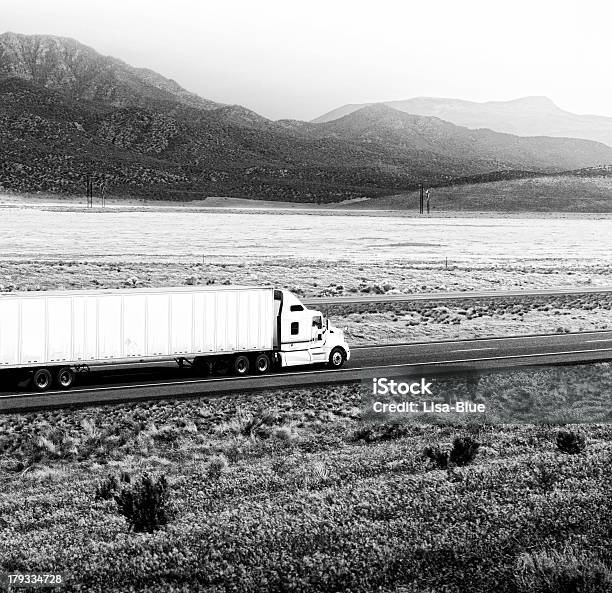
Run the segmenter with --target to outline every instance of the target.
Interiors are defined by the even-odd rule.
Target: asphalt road
[[[350,362],[343,369],[333,370],[322,368],[285,371],[262,376],[205,378],[195,378],[178,370],[164,369],[120,375],[101,372],[91,374],[86,384],[66,392],[48,392],[42,395],[36,394],[5,392],[0,394],[0,412],[23,411],[72,405],[89,405],[122,401],[181,397],[208,396],[212,397],[235,392],[366,381],[374,377],[431,376],[447,373],[475,372],[518,367],[612,360],[612,330],[580,333],[506,337],[500,338],[361,346],[353,348]]]
[[[353,304],[361,304],[385,302],[402,302],[438,300],[475,299],[491,299],[513,297],[552,296],[558,296],[586,294],[599,294],[612,292],[612,286],[603,286],[601,287],[573,287],[544,289],[485,291],[455,291],[431,293],[396,294],[366,295],[360,295],[336,297],[326,297],[306,298],[301,301],[306,305],[311,306]]]

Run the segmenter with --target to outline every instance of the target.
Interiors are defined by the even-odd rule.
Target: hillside
[[[73,100],[89,100],[108,104],[119,107],[135,106],[147,108],[161,108],[177,103],[201,109],[208,109],[219,107],[217,103],[202,98],[181,88],[175,81],[167,79],[151,70],[133,67],[117,59],[101,55],[91,48],[72,39],[43,35],[22,35],[8,32],[0,35],[0,78],[17,77],[45,88],[63,93]]]
[[[561,109],[546,97],[527,97],[509,101],[493,101],[480,103],[456,99],[424,97],[418,97],[407,100],[391,101],[382,104],[410,114],[442,118],[455,124],[473,129],[488,128],[495,131],[525,136],[542,136],[578,138],[600,142],[612,146],[612,118],[592,115],[579,115]],[[368,104],[348,104],[331,111],[313,120],[316,124],[338,119],[362,108]]]
[[[578,171],[563,175],[540,176],[528,178],[461,184],[431,189],[431,205],[433,213],[465,211],[484,212],[589,212],[612,213],[612,170],[606,175],[603,169],[598,176],[595,171],[583,172]],[[349,204],[344,208],[365,210],[372,209],[407,210],[418,212],[419,194],[415,191],[407,193],[390,196]]]
[[[435,117],[427,117],[408,114],[383,104],[365,106],[354,112],[329,122],[312,125],[304,130],[313,137],[335,137],[366,142],[375,142],[401,150],[413,150],[424,153],[434,153],[453,159],[459,154],[463,160],[469,160],[491,170],[518,169],[532,170],[573,169],[586,167],[595,159],[601,165],[609,163],[612,155],[612,149],[606,145],[578,139],[539,137],[522,137],[494,132],[487,129],[473,130],[453,124]]]
[[[375,197],[416,188],[420,182],[434,187],[464,178],[512,176],[594,167],[612,163],[612,148],[596,143],[571,139],[525,138],[483,130],[473,131],[432,117],[412,116],[384,106],[368,107],[339,120],[322,125],[296,121],[271,121],[239,105],[220,105],[194,95],[156,73],[132,67],[68,39],[26,35],[0,34],[0,188],[24,192],[40,191],[84,194],[88,175],[93,179],[97,196],[104,184],[107,195],[127,195],[180,200],[219,196],[305,202],[335,202],[364,196]]]

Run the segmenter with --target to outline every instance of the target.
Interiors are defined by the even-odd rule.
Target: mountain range
[[[408,113],[387,105],[366,105],[334,120],[318,123],[289,120],[271,121],[244,107],[214,103],[184,89],[175,82],[147,69],[135,68],[112,57],[106,57],[72,39],[7,33],[0,35],[0,187],[11,190],[84,194],[88,176],[94,181],[96,193],[104,185],[108,194],[184,200],[217,195],[279,200],[330,202],[364,196],[377,196],[414,188],[419,184],[438,185],[471,180],[513,177],[601,166],[612,163],[612,148],[602,143],[581,139],[520,136],[457,125],[438,117]]]
[[[418,97],[406,100],[384,102],[382,104],[407,113],[438,118],[472,129],[487,128],[495,131],[524,136],[572,137],[596,141],[612,146],[612,118],[594,115],[579,115],[561,109],[547,97],[535,96],[508,101],[493,101],[480,103],[456,99],[423,97]],[[313,120],[316,124],[334,120],[359,110],[370,104],[348,104],[333,110]]]

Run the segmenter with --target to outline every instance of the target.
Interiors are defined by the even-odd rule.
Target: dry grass
[[[145,403],[0,417],[0,446],[4,454],[0,472],[0,569],[63,570],[72,578],[66,590],[117,591],[128,589],[154,591],[187,590],[195,581],[202,590],[294,591],[469,590],[477,593],[543,590],[578,578],[587,583],[608,583],[611,562],[608,528],[612,515],[609,492],[612,453],[610,425],[583,425],[588,445],[578,456],[556,451],[557,426],[405,422],[399,428],[377,422],[372,431],[382,438],[355,439],[356,430],[365,426],[354,414],[355,405],[365,405],[360,386],[241,394],[216,399]],[[517,388],[540,394],[544,407],[581,411],[598,402],[603,413],[610,412],[610,365],[586,366],[506,373],[480,379],[475,396],[508,404]],[[109,487],[114,493],[127,471],[138,484],[143,474],[168,474],[168,502],[173,512],[170,523],[153,534],[132,533],[112,497],[95,495],[110,474],[117,477]],[[15,470],[14,464],[29,454],[27,443],[47,436],[51,423],[79,445],[94,438],[107,452],[99,457],[47,456],[36,461],[30,470]],[[450,452],[457,437],[481,445],[468,463],[441,470],[422,456],[426,446]],[[446,385],[447,395],[460,395],[466,388],[459,383]],[[269,427],[256,437],[248,427]],[[135,445],[143,437],[149,442],[145,451]],[[117,432],[125,437],[120,445],[110,438]]]

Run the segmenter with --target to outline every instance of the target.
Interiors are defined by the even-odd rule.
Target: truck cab
[[[274,294],[275,304],[275,310],[277,321],[274,336],[274,344],[280,364],[284,367],[301,365],[326,364],[333,368],[339,368],[350,359],[350,350],[345,340],[343,331],[331,326],[320,311],[308,308],[301,303],[299,299],[288,290],[276,290]]]

